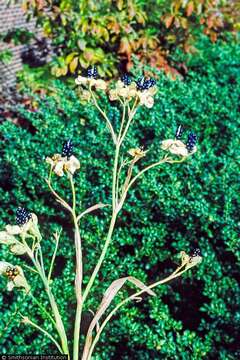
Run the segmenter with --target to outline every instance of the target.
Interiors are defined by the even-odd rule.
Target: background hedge
[[[133,275],[148,283],[166,275],[176,266],[178,253],[182,250],[189,251],[195,247],[201,248],[204,258],[203,263],[184,277],[158,289],[156,298],[145,298],[142,302],[126,306],[106,329],[93,359],[136,359],[140,360],[155,359],[237,359],[240,355],[237,333],[240,318],[239,307],[239,210],[239,114],[240,50],[238,45],[211,45],[206,41],[199,45],[200,51],[194,59],[188,58],[187,65],[189,70],[184,79],[173,81],[158,73],[158,92],[155,105],[151,111],[143,108],[139,110],[124,147],[125,154],[130,147],[142,145],[151,150],[138,167],[160,158],[160,140],[173,137],[177,124],[182,124],[187,131],[194,130],[199,136],[199,151],[185,163],[176,165],[169,164],[148,173],[133,188],[119,217],[113,243],[85,311],[85,328],[92,315],[87,309],[95,309],[107,285],[120,276]],[[53,250],[52,231],[63,226],[63,235],[55,269],[54,291],[70,330],[74,313],[74,294],[72,287],[74,278],[73,231],[69,217],[49,194],[44,178],[47,174],[47,167],[44,161],[45,157],[61,150],[62,142],[71,135],[76,145],[76,154],[81,160],[81,171],[75,176],[78,187],[78,197],[83,209],[99,201],[110,202],[110,185],[113,148],[104,122],[93,107],[81,104],[75,91],[60,82],[56,82],[52,94],[41,99],[35,98],[35,110],[19,108],[19,123],[5,121],[0,125],[1,145],[0,181],[1,213],[1,228],[5,223],[14,222],[14,214],[17,206],[24,206],[38,215],[44,237],[45,262],[49,264],[49,253]],[[1,278],[0,301],[1,305],[0,352],[19,353],[45,353],[55,351],[46,339],[32,329],[19,324],[19,316],[14,316],[8,330],[4,329],[17,305],[22,301],[21,312],[42,323],[38,309],[16,292],[8,293]],[[82,224],[85,274],[87,278],[101,249],[108,224],[108,210],[104,209],[86,217]],[[109,103],[104,97],[103,102],[114,123],[118,125],[120,113],[115,103]],[[56,179],[56,186],[66,198],[70,196],[65,179]],[[43,303],[47,301],[40,291],[41,287],[37,278],[27,273]],[[2,245],[0,249],[0,259],[15,261]],[[128,290],[124,290],[119,297],[126,296]]]

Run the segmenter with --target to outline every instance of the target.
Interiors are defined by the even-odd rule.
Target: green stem
[[[73,360],[79,360],[79,342],[80,336],[81,320],[82,308],[83,304],[82,293],[82,279],[83,275],[82,260],[82,256],[81,241],[79,228],[77,218],[75,214],[74,215],[73,220],[74,218],[75,232],[75,236],[76,258],[76,271],[75,284],[75,288],[77,303],[76,313],[75,318],[74,335],[73,356]]]
[[[81,242],[80,231],[78,223],[78,218],[76,214],[76,195],[74,183],[72,174],[69,177],[71,185],[72,194],[73,202],[72,209],[72,213],[75,230],[75,238],[76,260],[76,264],[75,287],[75,291],[76,295],[77,303],[75,318],[74,331],[73,354],[73,360],[79,360],[79,348],[80,330],[81,326],[82,304],[82,281],[83,277],[82,254],[82,249]]]
[[[39,302],[31,292],[30,290],[29,294],[32,299],[37,305],[44,314],[45,312],[45,315],[49,318],[52,323],[53,323],[54,327],[56,327],[56,323],[55,322],[51,315],[47,312],[43,305]]]
[[[118,143],[117,142],[116,136],[114,130],[110,121],[108,117],[105,112],[101,109],[91,88],[90,86],[89,90],[93,99],[94,103],[94,104],[98,110],[102,115],[106,121],[107,123],[107,125],[111,133],[114,144]]]
[[[32,256],[31,252],[30,251],[29,255],[40,276],[45,287],[46,292],[48,296],[55,320],[55,326],[61,340],[63,353],[69,356],[69,352],[67,338],[65,330],[60,313],[59,312],[55,299],[53,295],[47,279],[39,261]]]
[[[23,319],[23,322],[26,324],[28,324],[32,326],[41,332],[49,338],[56,346],[62,355],[63,352],[61,347],[58,343],[52,336],[51,334],[35,323],[28,318],[23,316],[24,315],[20,314]]]
[[[93,272],[85,290],[83,294],[83,300],[82,298],[83,303],[84,303],[91,289],[99,270],[103,262],[108,249],[109,245],[111,241],[112,235],[114,228],[116,220],[117,214],[117,212],[113,212],[111,220],[110,225],[105,243],[101,254],[97,264]]]
[[[115,155],[114,164],[113,173],[112,190],[112,209],[113,213],[114,213],[117,206],[117,195],[116,190],[118,170],[118,163],[120,148],[119,144],[116,145]]]

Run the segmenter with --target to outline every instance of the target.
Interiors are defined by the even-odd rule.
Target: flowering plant
[[[62,152],[47,157],[46,161],[51,167],[46,181],[51,192],[55,198],[69,213],[73,222],[76,254],[76,274],[75,278],[76,312],[74,326],[72,360],[90,360],[96,345],[104,328],[120,307],[133,300],[139,300],[144,292],[155,297],[154,288],[171,280],[178,277],[191,268],[198,264],[202,259],[200,251],[196,249],[192,254],[186,254],[183,250],[180,254],[180,263],[174,272],[164,279],[155,282],[149,285],[145,285],[138,279],[130,275],[115,280],[106,290],[89,326],[84,345],[80,343],[80,328],[83,310],[104,260],[111,242],[117,218],[124,205],[129,191],[141,176],[151,169],[167,163],[171,164],[183,162],[196,151],[196,134],[189,133],[186,143],[181,140],[183,133],[183,127],[179,126],[173,139],[163,140],[160,146],[163,151],[162,157],[154,162],[139,170],[137,165],[141,162],[141,158],[147,158],[149,150],[141,147],[129,149],[128,153],[121,159],[123,143],[139,107],[144,106],[151,108],[154,103],[154,96],[157,91],[155,80],[142,77],[134,82],[129,75],[124,75],[117,83],[114,89],[109,89],[109,85],[98,77],[97,69],[93,66],[87,70],[86,76],[79,76],[76,80],[76,84],[80,86],[80,96],[85,101],[91,102],[98,110],[105,121],[114,145],[114,162],[112,174],[111,204],[97,203],[80,213],[76,199],[76,191],[74,177],[75,172],[80,170],[80,162],[74,155],[74,145],[71,138],[64,142]],[[60,233],[55,233],[55,249],[51,259],[50,268],[46,269],[44,262],[42,236],[40,232],[36,215],[23,208],[18,208],[16,215],[16,225],[6,225],[6,229],[0,232],[0,243],[9,247],[10,252],[18,256],[27,255],[32,262],[33,267],[26,267],[40,276],[51,305],[51,314],[46,308],[42,309],[55,328],[58,336],[50,333],[24,315],[20,313],[24,323],[33,326],[46,335],[56,346],[61,353],[67,354],[70,359],[69,339],[53,292],[54,282],[51,278],[60,238]],[[106,207],[111,207],[111,216],[105,242],[100,256],[85,288],[82,287],[84,274],[80,230],[82,218],[95,210]],[[34,295],[31,287],[21,267],[13,265],[4,261],[0,261],[0,274],[8,279],[7,287],[10,291],[15,287],[23,290],[40,308],[41,305]],[[118,128],[114,127],[108,116],[101,106],[99,100],[101,91],[105,91],[109,97],[110,101],[118,101],[122,111],[122,118]],[[138,288],[136,292],[122,300],[109,312],[109,308],[113,300],[126,282],[130,282]],[[54,188],[54,181],[59,181],[63,177],[67,177],[72,194],[72,201],[64,199]]]

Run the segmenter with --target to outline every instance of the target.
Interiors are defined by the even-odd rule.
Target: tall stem
[[[53,295],[47,279],[42,271],[40,263],[38,261],[33,260],[36,267],[42,280],[45,287],[46,292],[48,296],[50,303],[54,316],[56,324],[56,328],[60,337],[63,351],[65,355],[66,354],[69,355],[69,352],[67,338],[65,330],[60,313],[59,312],[57,304]]]
[[[65,330],[61,316],[59,312],[57,304],[51,290],[47,277],[46,277],[44,269],[42,268],[43,264],[40,263],[37,258],[35,259],[32,251],[29,247],[25,240],[25,238],[22,239],[22,240],[27,249],[27,253],[29,257],[33,263],[36,269],[40,276],[45,287],[46,292],[48,296],[51,307],[54,315],[55,321],[55,326],[61,340],[61,342],[63,353],[69,356],[68,342]]]
[[[79,360],[79,347],[80,331],[81,323],[82,307],[83,303],[82,294],[82,279],[83,275],[82,260],[82,256],[81,241],[79,228],[77,218],[75,214],[74,215],[73,220],[74,218],[75,233],[75,237],[76,259],[76,271],[75,284],[75,288],[77,303],[76,313],[75,318],[74,335],[73,356],[73,360]]]
[[[116,192],[117,188],[116,187],[118,171],[118,162],[120,149],[120,145],[118,144],[117,143],[116,147],[114,163],[113,173],[112,190],[112,209],[113,213],[114,213],[117,206],[117,196],[118,194]]]
[[[77,304],[75,317],[74,332],[73,355],[73,360],[79,360],[79,349],[80,329],[81,325],[82,305],[82,282],[83,276],[82,253],[82,247],[81,242],[80,231],[78,223],[78,219],[76,213],[76,195],[74,183],[72,175],[69,175],[71,186],[73,202],[72,207],[72,215],[74,224],[75,232],[74,236],[75,240],[76,258],[76,266],[75,285],[75,289]]]
[[[114,228],[116,220],[117,214],[117,212],[113,212],[111,220],[110,225],[105,243],[101,254],[97,264],[93,272],[85,290],[83,294],[83,302],[85,301],[91,289],[99,270],[102,264],[108,249],[109,245],[111,241],[112,235]]]
[[[117,204],[117,200],[116,187],[118,168],[118,162],[119,156],[120,146],[117,142],[116,146],[114,164],[113,171],[112,192],[112,215],[108,232],[106,240],[99,259],[96,265],[92,274],[85,290],[83,294],[82,302],[84,303],[92,287],[96,277],[103,262],[107,252],[109,245],[111,241],[112,235],[119,210]]]

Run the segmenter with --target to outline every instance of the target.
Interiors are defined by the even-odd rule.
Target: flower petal
[[[59,160],[54,166],[53,170],[55,174],[61,177],[65,174],[64,173],[63,171],[65,162],[64,160]]]
[[[78,170],[80,167],[80,163],[78,159],[74,156],[72,155],[68,161],[66,162],[65,166],[66,170],[70,172],[73,175],[77,169]]]
[[[14,286],[19,287],[23,287],[25,290],[27,294],[30,290],[30,287],[26,280],[26,278],[22,275],[17,275],[13,281],[14,285]]]
[[[98,79],[97,81],[96,79],[95,85],[97,89],[102,90],[106,90],[107,88],[107,84],[104,80],[100,79]]]
[[[20,226],[16,225],[7,225],[6,227],[6,231],[7,231],[9,235],[17,235],[21,234],[22,230]]]
[[[4,261],[0,261],[0,275],[6,274],[5,273],[6,271],[9,266],[11,267],[12,265],[9,263]]]
[[[23,255],[27,251],[25,246],[22,244],[15,244],[11,246],[10,249],[11,252],[16,255]]]
[[[75,79],[75,83],[78,85],[82,85],[82,84],[84,85],[88,83],[89,79],[85,77],[81,76],[79,76]]]
[[[7,231],[1,231],[0,234],[0,243],[3,244],[9,245],[17,243],[16,242],[16,240],[14,236],[9,234]]]

